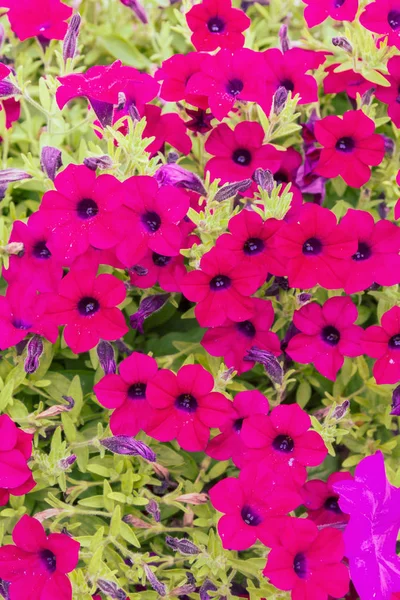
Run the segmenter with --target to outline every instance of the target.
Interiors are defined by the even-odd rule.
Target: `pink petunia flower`
[[[316,525],[311,520],[292,518],[279,530],[279,545],[274,546],[268,556],[267,564],[263,573],[277,589],[291,591],[291,600],[302,600],[310,598],[317,600],[327,600],[329,596],[335,598],[343,598],[349,589],[349,574],[348,569],[342,562],[345,550],[342,533],[336,529],[328,527],[319,531]]]
[[[27,596],[27,589],[32,598],[39,600],[56,599],[61,600],[72,600],[72,587],[69,579],[66,574],[74,570],[78,563],[80,544],[68,535],[60,533],[52,533],[47,536],[41,523],[34,518],[24,515],[16,524],[12,534],[14,545],[6,545],[0,548],[0,579],[10,582],[9,593],[11,600],[25,600]]]
[[[361,73],[350,70],[334,72],[340,66],[340,62],[329,66],[325,70],[327,74],[323,81],[324,94],[337,94],[345,91],[350,98],[356,99],[358,93],[361,96],[375,85],[373,83],[365,79]]]
[[[387,66],[390,75],[384,75],[390,84],[389,86],[377,86],[375,93],[376,98],[384,103],[388,104],[388,115],[396,127],[400,128],[400,95],[399,91],[400,87],[400,56],[394,56],[388,61]]]
[[[378,384],[394,384],[400,381],[400,306],[395,306],[388,311],[384,313],[381,319],[381,326],[374,325],[367,328],[364,333],[361,339],[362,348],[365,354],[373,358],[377,359],[373,367],[373,374]]]
[[[24,495],[33,489],[36,484],[27,463],[31,456],[32,452],[32,443],[33,435],[25,432],[18,428],[8,415],[2,414],[0,417],[0,507],[7,504],[11,495],[18,496]]]
[[[260,123],[245,121],[238,123],[233,131],[225,122],[213,129],[205,144],[205,150],[214,157],[205,164],[205,172],[210,171],[211,181],[219,177],[221,184],[241,181],[251,177],[257,168],[269,169],[274,174],[280,167],[282,153],[269,144],[263,144],[265,133]]]
[[[381,220],[375,223],[371,214],[365,211],[349,209],[340,222],[339,228],[358,239],[358,249],[343,266],[343,273],[344,289],[346,293],[351,294],[365,290],[374,283],[385,286],[391,286],[397,284],[399,280],[400,262],[400,229],[392,223],[386,220]]]
[[[38,295],[35,287],[27,285],[25,281],[16,281],[8,286],[5,296],[0,296],[0,349],[3,350],[15,345],[20,342],[30,333],[34,333],[43,336],[54,344],[58,336],[58,331],[49,318],[47,313],[48,309],[46,297],[44,294]]]
[[[118,224],[114,222],[113,212],[120,208],[122,201],[122,184],[112,175],[104,174],[97,177],[95,172],[83,165],[71,165],[56,176],[54,183],[56,190],[50,190],[44,194],[37,219],[41,219],[42,227],[50,229],[54,232],[47,242],[47,247],[55,258],[67,264],[71,264],[74,259],[88,250],[90,246],[100,249],[110,249],[121,239]]]
[[[274,241],[278,253],[287,260],[287,273],[291,287],[310,288],[318,283],[327,289],[339,289],[343,287],[341,272],[345,260],[357,252],[358,243],[356,237],[345,232],[338,227],[335,215],[329,210],[314,204],[306,204],[298,211],[297,220],[283,225],[276,234]]]
[[[170,102],[176,102],[184,100],[190,104],[201,109],[208,109],[208,100],[206,95],[198,95],[188,94],[187,89],[187,85],[193,75],[200,72],[202,63],[207,55],[197,52],[191,52],[184,55],[177,54],[163,61],[161,68],[157,70],[155,76],[158,81],[162,82],[160,93],[160,97],[164,100]]]
[[[306,478],[306,466],[316,466],[322,463],[328,452],[321,437],[316,431],[309,431],[311,420],[308,414],[296,404],[291,405],[280,405],[273,409],[269,416],[262,416],[250,417],[244,422],[241,435],[244,443],[248,448],[253,449],[245,453],[246,460],[255,460],[265,459],[271,466],[275,465],[281,472],[290,473],[292,479],[302,486]]]
[[[221,433],[208,442],[206,453],[213,458],[217,460],[227,460],[231,458],[236,466],[240,469],[243,465],[242,455],[246,447],[241,436],[241,430],[246,419],[252,416],[263,415],[267,415],[269,411],[269,404],[268,400],[262,393],[257,390],[239,392],[235,397],[232,406],[233,412],[232,416],[221,430]]]
[[[388,45],[400,48],[400,4],[399,0],[376,0],[367,5],[360,16],[360,24],[368,30],[383,36],[387,36]]]
[[[294,360],[303,364],[312,364],[322,375],[334,381],[340,368],[343,366],[344,356],[356,357],[362,355],[362,348],[360,342],[363,331],[361,327],[354,325],[358,317],[357,307],[353,303],[350,298],[337,296],[327,300],[322,307],[314,302],[306,304],[294,313],[293,323],[300,332],[290,339],[286,352]]]
[[[165,186],[159,187],[155,179],[147,176],[134,176],[123,182],[124,200],[125,206],[120,214],[120,236],[122,240],[117,247],[117,256],[126,267],[130,268],[137,264],[146,254],[148,249],[164,256],[178,256],[182,245],[183,236],[178,226],[179,222],[184,218],[189,208],[189,199],[185,192],[171,186]]]
[[[329,17],[337,21],[354,21],[358,8],[358,0],[303,0],[307,5],[304,11],[304,16],[309,28],[313,27],[323,22]]]
[[[330,525],[347,523],[350,517],[342,511],[339,505],[339,495],[334,488],[335,484],[342,481],[351,481],[353,478],[349,472],[336,472],[329,475],[326,482],[319,479],[314,479],[307,482],[303,487],[301,491],[304,505],[307,509],[308,513],[308,518],[315,522],[316,525]]]
[[[72,14],[72,8],[71,8],[59,0],[1,0],[0,6],[9,8],[7,16],[14,34],[22,41],[32,37],[40,36],[49,40],[54,39],[62,41],[67,31],[67,25],[66,21]]]
[[[146,431],[152,421],[154,411],[147,400],[147,385],[154,377],[158,370],[157,363],[154,358],[144,354],[134,352],[119,364],[119,375],[113,374],[105,375],[94,387],[94,392],[101,405],[109,409],[114,409],[110,419],[110,427],[113,435],[127,435],[134,436],[141,430]]]
[[[270,331],[274,318],[274,311],[270,301],[256,298],[251,298],[254,316],[249,319],[241,322],[235,322],[228,319],[220,326],[208,329],[201,342],[206,351],[213,356],[222,356],[227,367],[235,369],[240,374],[252,369],[255,363],[245,359],[247,351],[254,346],[263,350],[267,350],[277,357],[281,354],[280,344],[278,336]]]
[[[261,54],[251,50],[242,48],[233,53],[226,49],[222,49],[215,55],[205,57],[201,64],[200,72],[193,74],[188,81],[186,88],[188,94],[208,97],[208,103],[212,113],[218,120],[222,120],[233,108],[237,101],[247,101],[258,102],[262,92],[262,76],[265,66]],[[252,68],[248,69],[250,63]]]
[[[192,141],[187,133],[185,123],[181,117],[176,113],[171,113],[161,114],[161,108],[157,106],[148,104],[143,111],[147,121],[142,137],[156,137],[146,148],[146,151],[150,152],[152,156],[163,150],[165,143],[169,144],[180,152],[185,155],[189,154],[192,146]]]
[[[161,370],[147,383],[147,399],[151,407],[157,411],[155,417],[157,424],[148,428],[147,434],[160,441],[169,441],[176,439],[184,450],[195,452],[205,450],[209,439],[210,428],[221,427],[232,417],[233,411],[231,403],[227,398],[220,393],[212,391],[214,387],[214,380],[211,374],[199,365],[185,365],[176,374],[166,369]]]
[[[227,48],[233,50],[243,47],[244,43],[244,36],[242,32],[249,28],[250,24],[250,20],[243,11],[232,7],[232,0],[203,0],[200,4],[194,5],[186,15],[187,24],[192,32],[191,40],[196,50],[207,51],[212,51],[218,48]]]
[[[261,464],[255,464],[244,467],[241,471],[238,479],[230,477],[222,480],[210,489],[209,493],[211,502],[214,508],[223,514],[218,523],[218,531],[224,548],[232,550],[244,550],[252,546],[258,539],[264,544],[269,546],[277,540],[279,530],[287,520],[286,514],[297,507],[301,502],[301,498],[297,491],[284,475],[270,469],[265,462]]]
[[[128,331],[123,313],[116,307],[125,299],[126,289],[122,281],[109,274],[102,274],[96,277],[93,270],[72,269],[59,283],[57,294],[46,294],[48,316],[55,325],[66,325],[64,332],[65,341],[72,351],[77,354],[88,351],[96,346],[100,339],[109,340],[115,340],[125,335]]]
[[[9,267],[7,270],[3,268],[3,276],[7,282],[11,283],[15,281],[22,280],[28,281],[32,280],[39,291],[46,292],[54,291],[63,275],[62,263],[56,260],[47,246],[48,239],[51,235],[51,231],[47,228],[37,212],[31,216],[26,224],[21,221],[14,221],[13,228],[10,236],[9,243],[20,242],[24,245],[23,252],[19,255],[10,256]]]
[[[382,161],[385,153],[383,136],[374,133],[375,125],[373,120],[366,116],[362,110],[355,111],[348,111],[341,117],[331,115],[316,122],[314,131],[317,140],[323,147],[315,173],[328,178],[333,178],[340,175],[349,186],[359,188],[370,180],[371,173],[371,166],[378,166]]]
[[[180,283],[187,271],[184,263],[184,259],[181,255],[172,257],[159,254],[153,251],[149,251],[129,272],[130,278],[130,283],[141,289],[147,289],[152,287],[158,282],[159,286],[165,291],[170,292],[180,292]]]
[[[195,315],[201,327],[217,327],[223,325],[227,318],[235,322],[244,321],[253,317],[254,310],[252,301],[249,297],[258,289],[260,282],[260,271],[256,266],[249,264],[243,270],[243,263],[236,261],[230,252],[214,247],[201,258],[200,265],[200,270],[190,271],[184,278],[181,285],[182,293],[190,300],[196,302]]]

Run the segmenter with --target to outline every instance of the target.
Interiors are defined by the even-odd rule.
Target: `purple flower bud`
[[[7,185],[11,183],[31,178],[31,175],[19,169],[10,168],[6,169],[0,171],[0,186]]]
[[[0,593],[4,600],[9,600],[9,591],[10,583],[6,581],[0,579]]]
[[[280,29],[279,32],[279,38],[282,52],[284,53],[288,51],[290,47],[288,36],[288,28],[286,24],[283,24]]]
[[[144,321],[154,313],[158,311],[162,308],[169,298],[169,294],[161,294],[157,295],[151,295],[140,302],[139,310],[130,317],[130,322],[132,329],[138,330],[140,333],[144,333],[143,327]]]
[[[392,397],[392,409],[390,413],[392,415],[396,416],[400,416],[400,385],[393,390]]]
[[[141,119],[140,113],[139,112],[134,102],[130,102],[128,107],[128,111],[130,118],[131,116],[132,121],[140,121]]]
[[[105,375],[114,374],[116,373],[116,364],[114,354],[114,350],[111,344],[107,341],[101,340],[97,346],[97,357],[98,355],[100,365],[103,370]]]
[[[148,273],[148,269],[140,265],[136,265],[129,269],[129,271],[135,273],[135,275],[139,276],[140,277],[146,276]]]
[[[152,516],[156,522],[160,522],[161,518],[160,511],[158,504],[154,499],[151,499],[145,508],[146,512]]]
[[[194,543],[187,539],[183,538],[180,539],[169,536],[166,536],[165,540],[167,545],[175,551],[177,551],[184,555],[198,555],[201,551]]]
[[[283,370],[281,365],[277,359],[272,353],[267,350],[263,350],[255,346],[253,346],[249,351],[248,349],[244,360],[246,361],[259,363],[263,365],[268,375],[273,382],[278,384],[282,384],[283,378]]]
[[[342,404],[337,406],[334,410],[332,414],[332,417],[338,421],[342,419],[344,417],[348,410],[350,405],[350,401],[348,400],[344,400]]]
[[[215,200],[220,202],[225,200],[234,196],[239,192],[243,192],[249,188],[253,184],[252,179],[247,179],[235,183],[226,185],[219,189],[215,196]]]
[[[85,158],[83,162],[86,167],[94,171],[98,169],[102,170],[111,169],[113,165],[112,159],[106,155],[101,155],[103,156],[98,156]]]
[[[281,86],[280,86],[275,93],[273,99],[273,111],[275,115],[279,115],[285,107],[288,96],[288,92],[285,87]]]
[[[151,448],[144,443],[130,436],[120,435],[111,437],[107,438],[100,441],[101,444],[113,453],[124,455],[139,456],[150,462],[156,462],[156,455]]]
[[[143,566],[147,579],[151,586],[159,595],[163,597],[166,596],[166,589],[165,585],[160,582],[155,575],[148,566],[148,565],[144,563]]]
[[[384,141],[384,145],[385,153],[391,156],[393,155],[395,146],[395,143],[393,139],[387,136],[383,135]]]
[[[75,57],[77,49],[77,44],[81,20],[79,13],[75,13],[72,17],[69,23],[67,31],[63,43],[63,58],[65,64],[68,59],[72,59]]]
[[[218,588],[213,584],[210,580],[206,579],[201,587],[199,591],[200,600],[212,600],[209,594],[207,593],[210,591],[217,591]]]
[[[12,83],[6,79],[4,79],[0,81],[0,98],[5,98],[21,94],[21,91]]]
[[[77,456],[73,454],[65,458],[60,460],[58,463],[59,468],[63,470],[67,470],[76,462],[77,458]]]
[[[63,395],[62,398],[66,403],[67,401],[68,406],[68,410],[72,410],[74,408],[75,404],[75,402],[73,398],[69,396]]]
[[[62,164],[62,155],[61,151],[56,148],[49,146],[44,146],[42,149],[40,162],[41,164],[42,171],[46,174],[48,178],[54,181],[57,171],[61,168]]]
[[[24,369],[26,373],[31,374],[35,372],[39,368],[40,360],[39,360],[44,351],[44,347],[42,339],[36,335],[29,340],[27,347],[27,357],[24,363]]]
[[[166,185],[170,185],[190,190],[198,193],[204,195],[207,193],[200,178],[194,173],[183,168],[176,164],[168,164],[160,167],[153,176],[161,186]]]
[[[371,104],[371,100],[376,88],[372,87],[366,91],[362,96],[361,101],[361,105],[364,106],[368,106]]]
[[[272,172],[267,169],[257,168],[253,174],[253,179],[257,185],[261,187],[263,190],[267,191],[268,195],[272,193],[275,183]]]
[[[179,156],[176,152],[172,151],[168,153],[167,158],[167,164],[174,164],[178,161],[179,157]]]
[[[297,300],[299,304],[299,305],[303,305],[309,302],[312,298],[312,294],[306,293],[301,293],[297,295]]]
[[[127,594],[113,582],[101,579],[97,579],[97,584],[99,588],[103,593],[116,600],[125,600]]]
[[[147,24],[148,20],[147,15],[143,6],[136,0],[120,0],[122,4],[126,6],[132,10],[143,24]]]
[[[120,340],[115,340],[115,345],[120,353],[122,354],[126,354],[128,357],[131,353],[132,355],[132,349],[131,351],[127,345],[126,345],[122,339],[118,339]]]
[[[353,49],[349,41],[344,37],[336,37],[332,38],[332,43],[333,45],[342,49],[350,53],[354,50]]]
[[[381,219],[385,219],[388,217],[390,210],[390,209],[384,200],[377,206],[377,210],[379,215]]]

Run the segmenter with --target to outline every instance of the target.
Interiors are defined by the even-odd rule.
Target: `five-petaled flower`
[[[373,374],[378,384],[394,384],[400,381],[400,306],[395,306],[388,311],[384,313],[381,319],[381,326],[373,325],[366,329],[361,339],[362,347],[363,351],[370,357],[377,359],[373,367]]]
[[[242,10],[232,7],[232,0],[203,0],[200,4],[194,5],[186,15],[186,19],[189,27],[192,32],[191,41],[197,50],[206,51],[210,51],[220,48],[228,48],[232,50],[240,48],[244,45],[244,37],[242,32],[246,30],[250,25],[250,19]]]

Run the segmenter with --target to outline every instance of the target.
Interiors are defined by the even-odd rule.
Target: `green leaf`
[[[121,524],[120,530],[120,534],[126,542],[127,542],[137,548],[140,548],[140,544],[138,540],[131,527],[126,523],[122,521]]]
[[[119,535],[121,527],[122,520],[121,519],[121,509],[119,505],[117,505],[114,510],[113,513],[110,524],[110,536],[115,537],[115,538]]]

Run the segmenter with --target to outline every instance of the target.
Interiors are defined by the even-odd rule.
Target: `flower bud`
[[[371,103],[372,97],[376,89],[377,88],[372,87],[366,91],[362,96],[361,101],[361,106],[369,106]]]
[[[10,596],[9,597],[9,592],[10,582],[5,581],[0,579],[0,593],[4,600],[9,600]]]
[[[160,522],[161,518],[160,511],[159,507],[157,503],[154,499],[151,499],[145,508],[146,512],[152,516],[156,522]]]
[[[108,596],[116,600],[125,600],[126,594],[122,589],[118,587],[116,583],[101,579],[97,579],[97,585],[102,592]]]
[[[393,155],[395,146],[395,143],[393,139],[387,136],[383,135],[385,153],[391,156]]]
[[[4,79],[0,81],[0,98],[6,98],[17,95],[21,94],[21,90],[18,88],[11,82],[6,79]]]
[[[279,32],[279,37],[282,53],[283,53],[287,52],[290,48],[290,46],[288,36],[288,28],[286,24],[283,24],[280,29]]]
[[[167,545],[172,549],[184,555],[195,555],[201,553],[201,551],[194,543],[187,539],[183,538],[182,539],[176,538],[170,536],[166,536],[165,540]]]
[[[209,594],[208,595],[208,591],[217,591],[217,588],[210,580],[206,579],[201,587],[199,591],[199,594],[200,600],[212,600]]]
[[[130,322],[132,329],[138,330],[140,333],[144,333],[143,327],[144,321],[154,313],[158,311],[162,308],[169,298],[169,294],[160,294],[158,295],[152,295],[142,300],[139,306],[139,310],[137,312],[130,316]]]
[[[263,350],[255,346],[253,346],[249,351],[248,349],[244,360],[246,361],[259,363],[263,365],[265,370],[270,378],[273,382],[278,384],[282,384],[283,378],[283,370],[281,365],[275,356],[271,352],[267,350]]]
[[[86,167],[94,171],[98,169],[101,170],[111,169],[113,165],[112,159],[106,155],[90,157],[85,158],[83,162]]]
[[[139,112],[134,102],[130,102],[128,107],[128,111],[130,118],[131,116],[132,121],[140,121],[141,119],[140,113]]]
[[[76,462],[77,458],[77,456],[73,454],[65,458],[60,460],[58,463],[59,468],[63,470],[67,470]]]
[[[312,299],[312,294],[306,293],[305,294],[304,292],[297,295],[297,300],[300,306],[302,306],[307,303]]]
[[[193,505],[199,505],[207,503],[209,499],[207,494],[203,493],[199,493],[194,492],[190,493],[189,493],[178,496],[180,497],[175,498],[175,501],[180,502],[181,502]]]
[[[179,157],[179,156],[176,152],[172,151],[168,153],[167,158],[167,164],[174,164],[178,161]]]
[[[42,149],[40,162],[41,164],[42,171],[46,174],[48,178],[54,181],[57,171],[61,168],[62,164],[62,155],[61,151],[56,148],[49,146],[44,146]]]
[[[247,179],[242,181],[231,184],[226,185],[219,189],[215,196],[215,200],[219,202],[225,200],[234,196],[239,192],[243,192],[249,188],[252,184],[252,179]]]
[[[40,362],[39,360],[44,351],[44,347],[42,339],[36,335],[29,340],[27,347],[27,357],[24,363],[24,369],[26,373],[31,374],[35,372],[39,367]]]
[[[105,375],[114,374],[116,373],[116,364],[114,354],[114,350],[111,344],[107,341],[101,340],[97,346],[97,357],[98,355],[100,365],[103,370]]]
[[[268,195],[272,195],[271,194],[274,188],[275,182],[273,175],[271,171],[267,169],[257,168],[253,174],[253,179],[257,185],[261,187],[263,190],[267,191]]]
[[[141,519],[130,514],[126,514],[122,519],[125,523],[129,524],[136,528],[144,529],[148,529],[152,527],[152,526]]]
[[[349,41],[344,37],[336,37],[332,38],[332,43],[333,45],[342,49],[350,53],[354,50],[353,49]]]
[[[388,217],[390,210],[390,209],[384,200],[378,204],[377,209],[379,215],[381,219],[385,219]]]
[[[101,440],[100,443],[109,450],[114,453],[123,455],[140,456],[150,462],[155,462],[156,458],[156,455],[151,448],[144,443],[130,436],[118,435]]]
[[[165,585],[160,582],[155,575],[148,566],[148,565],[144,563],[143,566],[146,576],[147,579],[151,586],[159,595],[163,597],[166,596],[166,589]]]
[[[198,193],[204,195],[207,193],[200,178],[194,173],[183,168],[176,164],[168,164],[160,167],[153,176],[161,186],[166,185],[170,185],[190,190]]]
[[[147,24],[148,20],[147,15],[144,8],[138,1],[139,0],[120,0],[122,4],[126,6],[132,10],[143,24]]]
[[[31,178],[31,175],[19,169],[10,168],[6,169],[0,171],[0,185],[7,185],[11,183]]]
[[[65,64],[68,59],[72,59],[75,57],[77,49],[77,44],[81,20],[79,13],[75,13],[72,17],[69,23],[67,31],[63,43],[63,58]]]
[[[390,413],[392,415],[396,416],[400,416],[400,385],[393,390],[392,397],[392,409]]]
[[[348,410],[350,405],[350,401],[349,400],[345,400],[342,404],[337,406],[334,410],[331,417],[338,421],[342,419],[344,417]]]
[[[72,410],[73,407],[74,409],[75,403],[75,402],[73,398],[69,396],[63,395],[62,398],[66,403],[67,401],[68,406],[68,410]]]
[[[275,93],[273,99],[273,111],[275,115],[279,115],[285,107],[288,96],[288,92],[285,87],[281,86],[280,86]]]

